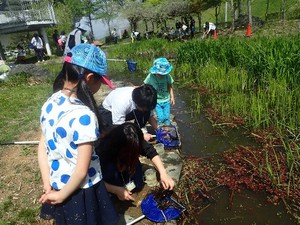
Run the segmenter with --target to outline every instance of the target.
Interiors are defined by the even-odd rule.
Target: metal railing
[[[0,11],[0,30],[9,29],[22,26],[27,25],[51,24],[55,24],[56,22],[54,13],[52,5],[48,3],[40,4],[44,2],[39,0],[39,4],[35,3],[29,4],[24,5],[20,0],[20,5],[19,10],[11,10],[7,7],[5,11]]]

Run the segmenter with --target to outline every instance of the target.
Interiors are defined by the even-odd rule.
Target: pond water
[[[283,203],[276,205],[267,203],[266,193],[256,193],[245,190],[240,193],[236,193],[233,199],[232,209],[227,209],[231,192],[226,187],[220,187],[209,193],[216,199],[216,203],[212,204],[198,215],[199,224],[204,225],[294,225],[298,224],[288,213]],[[176,104],[171,111],[175,116],[181,138],[183,155],[195,155],[201,157],[207,156],[224,151],[237,145],[252,146],[257,144],[251,138],[246,135],[244,129],[234,129],[226,131],[221,131],[213,127],[211,123],[203,113],[191,116],[191,100],[192,92],[185,89],[176,89],[175,95],[176,99]]]
[[[252,139],[245,134],[245,130],[241,128],[228,130],[222,130],[214,128],[210,122],[203,113],[191,115],[191,96],[193,96],[193,90],[175,88],[175,93],[176,105],[172,108],[171,112],[175,117],[181,138],[182,150],[182,154],[187,156],[194,155],[200,157],[210,156],[216,153],[220,153],[237,145],[252,146],[257,144]],[[299,224],[288,214],[283,202],[276,205],[267,203],[266,193],[256,193],[246,190],[234,195],[232,207],[229,211],[227,208],[229,202],[230,192],[226,187],[221,187],[215,189],[210,193],[216,201],[197,215],[198,224],[205,225],[294,225]],[[125,79],[116,75],[110,75],[113,79],[126,81],[139,86],[145,78],[140,76],[128,73]]]

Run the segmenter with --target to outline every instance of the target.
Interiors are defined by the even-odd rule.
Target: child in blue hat
[[[53,93],[49,99],[44,103],[41,109],[40,123],[42,132],[38,148],[38,160],[43,183],[43,193],[39,201],[43,203],[40,216],[45,219],[54,219],[57,225],[64,225],[68,224],[77,225],[108,225],[117,224],[118,220],[118,215],[114,208],[104,183],[99,158],[96,154],[94,144],[98,139],[100,135],[101,128],[98,123],[100,117],[95,100],[93,96],[99,89],[102,83],[108,84],[112,89],[114,87],[106,76],[107,66],[106,57],[103,51],[98,47],[88,44],[79,44],[74,47],[65,59],[62,70],[56,79],[53,86]]]
[[[158,125],[170,125],[171,121],[170,120],[170,106],[175,104],[175,100],[173,86],[174,81],[170,73],[173,68],[169,61],[165,58],[157,58],[153,63],[153,65],[148,72],[150,72],[144,81],[145,84],[150,84],[156,89],[157,93],[157,102],[156,109],[157,119]]]

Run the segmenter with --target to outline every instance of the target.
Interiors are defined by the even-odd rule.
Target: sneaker
[[[46,60],[41,60],[44,62]]]
[[[37,63],[38,61],[38,63],[42,61],[38,60]]]

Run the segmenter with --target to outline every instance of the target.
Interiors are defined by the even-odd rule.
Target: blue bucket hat
[[[90,44],[81,44],[74,46],[65,58],[65,61],[72,64],[82,67],[91,71],[95,73],[100,76],[102,77],[101,82],[108,85],[111,89],[115,88],[112,84],[110,80],[106,77],[107,67],[107,62],[105,54],[100,48]]]
[[[151,74],[155,74],[166,75],[170,73],[173,67],[172,66],[169,61],[165,58],[158,58],[153,62],[153,66],[152,66],[149,71]]]

